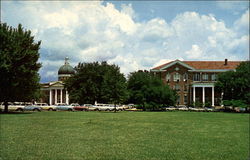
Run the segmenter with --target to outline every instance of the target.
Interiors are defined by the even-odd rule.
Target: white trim
[[[176,64],[179,64],[183,66],[192,70],[194,70],[196,69],[184,63],[179,60],[176,60],[172,62],[160,69],[158,70],[162,70],[161,71],[166,69]]]
[[[205,87],[202,87],[202,101],[204,107],[205,104]]]
[[[232,71],[236,71],[233,69],[217,69],[211,70],[213,69],[206,69],[208,70],[204,69],[202,70],[187,70],[190,72],[221,72]]]
[[[49,98],[49,105],[52,105],[52,89],[49,89],[50,93]]]
[[[58,77],[70,77],[72,75],[70,74],[58,74]]]
[[[149,71],[154,72],[164,72],[164,70],[160,70],[152,69]]]
[[[193,83],[192,86],[195,87],[214,87],[214,83]]]
[[[197,87],[193,86],[193,102],[194,104],[196,100],[195,99],[195,88]]]

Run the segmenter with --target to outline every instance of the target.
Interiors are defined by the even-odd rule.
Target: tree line
[[[157,109],[160,107],[170,105],[175,105],[177,94],[174,90],[170,89],[168,85],[163,84],[162,80],[148,71],[138,71],[130,73],[127,79],[125,77],[120,71],[119,66],[105,62],[95,62],[91,63],[79,63],[75,68],[77,74],[74,75],[65,82],[65,86],[68,90],[70,94],[70,100],[81,104],[85,103],[89,103],[93,104],[96,101],[103,103],[112,103],[116,104],[123,103],[132,103],[137,104],[144,109]],[[35,42],[30,30],[24,30],[20,23],[16,29],[4,23],[0,23],[0,78],[0,102],[4,102],[6,113],[8,109],[8,102],[21,101],[28,101],[37,100],[40,95],[40,86],[39,82],[40,78],[38,72],[42,65],[38,61],[40,54],[39,52],[41,41]],[[215,86],[218,91],[223,92],[224,105],[229,105],[246,107],[250,105],[250,64],[248,60],[240,64],[236,69],[236,71],[230,71],[221,73]]]
[[[119,66],[112,64],[111,65],[106,62],[94,62],[92,63],[80,63],[75,67],[76,73],[71,77],[65,81],[65,86],[69,93],[71,102],[77,102],[81,104],[88,103],[94,104],[96,101],[100,103],[109,103],[116,104],[131,103],[138,104],[143,109],[159,109],[159,107],[170,105],[174,105],[176,100],[177,96],[176,92],[169,88],[168,85],[163,84],[160,78],[155,76],[150,72],[145,70],[133,72],[128,75],[128,81],[125,77],[120,71]]]

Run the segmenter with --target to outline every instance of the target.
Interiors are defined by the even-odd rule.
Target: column
[[[60,89],[60,103],[64,103],[62,101],[62,89]]]
[[[49,105],[52,105],[52,89],[50,89],[49,101]]]
[[[202,87],[202,98],[203,108],[205,104],[205,87]]]
[[[193,86],[193,103],[195,103],[195,86]]]
[[[69,104],[69,98],[68,95],[69,97],[68,92],[66,89],[66,104]]]
[[[55,89],[55,104],[57,104],[57,89]]]
[[[212,88],[212,107],[214,107],[214,85]]]

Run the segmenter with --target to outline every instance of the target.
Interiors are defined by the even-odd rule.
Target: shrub
[[[247,106],[247,104],[242,100],[231,100],[232,105],[233,107],[237,107],[246,108]]]
[[[207,108],[211,107],[211,103],[210,102],[206,102],[205,105],[205,107],[209,107]]]
[[[195,104],[195,107],[203,107],[203,104],[200,102],[195,102],[194,106]]]
[[[231,100],[223,100],[223,105],[226,106],[232,106],[232,104]]]

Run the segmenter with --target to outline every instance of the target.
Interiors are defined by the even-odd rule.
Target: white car
[[[74,106],[72,105],[68,105],[64,103],[60,103],[56,105],[56,110],[63,111],[75,111],[74,108]]]
[[[8,102],[8,111],[24,111],[24,107],[27,105],[31,105],[31,103],[27,102],[12,102],[14,103]],[[4,105],[2,102],[1,107],[2,112],[4,109]]]
[[[181,107],[179,108],[178,109],[178,110],[183,111],[188,111],[188,108],[186,107]]]
[[[201,112],[206,110],[203,108],[195,108],[191,107],[188,109],[192,111],[196,111]]]
[[[114,106],[106,104],[96,104],[92,107],[96,108],[97,111],[112,111],[116,108]]]
[[[50,105],[49,105],[46,103],[37,103],[34,105],[36,105],[40,107],[41,107],[42,110],[55,111],[56,111],[56,106]]]
[[[177,108],[172,106],[164,108],[167,110],[165,111],[172,111],[177,110]]]

